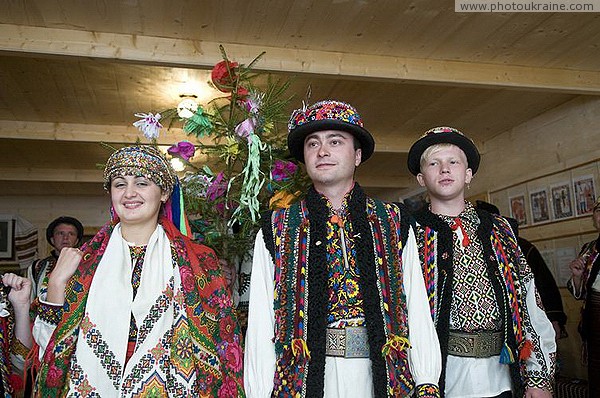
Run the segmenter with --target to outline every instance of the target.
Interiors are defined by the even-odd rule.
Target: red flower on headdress
[[[216,88],[223,92],[231,92],[234,86],[237,79],[235,68],[238,68],[238,63],[224,60],[217,63],[213,68],[211,73],[211,77],[212,81]]]

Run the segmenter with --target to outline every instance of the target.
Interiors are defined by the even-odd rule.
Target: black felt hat
[[[74,226],[77,230],[78,243],[83,239],[84,230],[83,226],[80,221],[72,217],[68,216],[62,216],[57,218],[50,223],[46,229],[46,237],[48,244],[52,245],[51,239],[54,233],[54,229],[61,224],[68,224]]]
[[[304,140],[310,134],[317,131],[330,130],[338,130],[350,133],[360,142],[362,155],[360,160],[364,163],[374,152],[375,143],[371,134],[364,128],[362,119],[354,107],[343,102],[330,100],[324,100],[316,103],[304,109],[295,110],[292,114],[288,124],[288,148],[292,156],[299,161],[304,163]]]
[[[437,127],[427,131],[422,137],[413,144],[409,151],[407,164],[410,172],[415,176],[420,173],[420,160],[423,153],[427,148],[433,145],[445,143],[456,145],[465,153],[469,167],[472,171],[473,176],[477,172],[480,161],[480,155],[478,150],[472,140],[466,137],[463,133],[456,129],[449,127]]]

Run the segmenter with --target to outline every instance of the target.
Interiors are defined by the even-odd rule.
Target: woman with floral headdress
[[[237,323],[232,310],[232,302],[221,273],[218,260],[211,249],[193,242],[185,236],[187,225],[182,209],[180,192],[175,172],[161,153],[154,147],[137,145],[121,149],[110,155],[104,171],[105,189],[110,193],[114,217],[82,249],[64,248],[55,267],[47,281],[47,292],[41,295],[33,332],[40,349],[39,358],[41,362],[36,385],[37,396],[94,396],[98,397],[163,396],[242,397],[242,353]]]

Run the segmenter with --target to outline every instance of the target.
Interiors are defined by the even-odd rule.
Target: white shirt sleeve
[[[526,380],[527,387],[540,387],[540,379],[544,379],[549,389],[551,385],[554,376],[555,368],[555,364],[554,360],[556,352],[555,330],[544,311],[540,306],[541,300],[535,286],[533,276],[526,285],[526,305],[529,316],[530,325],[526,324],[524,328],[525,338],[533,343],[533,350],[530,356],[526,361],[526,379],[538,379],[533,382]]]
[[[409,337],[411,348],[408,356],[411,373],[416,385],[420,385],[425,383],[438,385],[441,371],[441,355],[438,338],[430,313],[430,309],[428,301],[413,228],[409,229],[409,235],[403,253],[404,286],[407,302]]]
[[[48,344],[57,325],[55,325],[43,320],[39,316],[35,318],[32,330],[32,334],[33,338],[39,347],[39,360],[42,361],[45,352]],[[39,297],[41,303],[49,305],[56,306],[57,304],[52,303],[45,301],[45,293]]]
[[[266,398],[271,396],[276,362],[274,339],[274,265],[270,253],[264,243],[262,229],[256,235],[250,285],[248,323],[245,346],[244,367],[244,387],[247,398]]]

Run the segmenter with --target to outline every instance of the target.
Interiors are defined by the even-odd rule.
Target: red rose
[[[61,383],[63,372],[62,370],[58,368],[53,364],[49,367],[46,379],[46,384],[50,387],[58,387]]]
[[[188,267],[180,267],[180,271],[181,281],[183,288],[186,293],[188,293],[194,290],[195,282],[195,278],[190,268]]]
[[[232,341],[233,339],[234,334],[235,330],[235,322],[234,322],[232,317],[225,317],[220,320],[219,331],[220,329],[220,336],[222,340],[227,341]]]
[[[228,344],[225,354],[226,359],[228,368],[235,372],[241,371],[243,362],[243,356],[241,346],[236,342]]]
[[[235,398],[237,395],[237,387],[234,379],[230,377],[226,377],[223,382],[218,392],[218,398]]]
[[[234,69],[238,67],[238,62],[232,62],[223,60],[217,63],[213,68],[211,73],[211,77],[212,81],[216,88],[223,92],[231,92],[235,83],[237,76]]]

